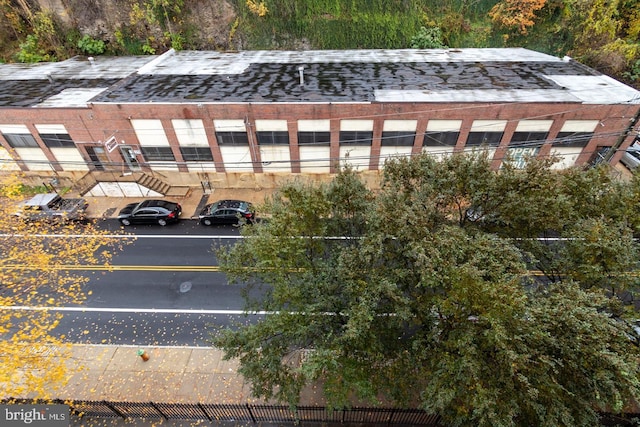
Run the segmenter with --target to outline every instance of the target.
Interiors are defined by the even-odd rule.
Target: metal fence
[[[255,424],[262,422],[295,424],[307,422],[330,423],[350,423],[400,426],[407,425],[435,427],[439,426],[440,417],[417,409],[373,408],[359,407],[333,410],[329,408],[312,406],[301,406],[294,408],[283,405],[225,404],[183,403],[131,402],[97,401],[82,401],[56,401],[52,403],[61,403],[69,405],[71,412],[77,416],[89,418],[113,418],[134,419],[138,418],[174,420],[242,421],[251,422]],[[12,403],[34,403],[32,400],[12,400]]]
[[[220,421],[238,421],[256,424],[261,423],[282,423],[300,425],[312,423],[383,426],[408,426],[443,427],[441,417],[416,409],[381,408],[359,407],[334,410],[319,406],[300,406],[293,409],[284,405],[228,404],[135,402],[95,401],[66,401],[58,400],[43,402],[30,399],[3,399],[0,403],[22,404],[48,403],[69,405],[71,413],[76,416],[86,418],[101,418],[186,420],[215,422]],[[637,427],[640,423],[640,414],[617,414],[601,413],[600,426],[607,427]]]

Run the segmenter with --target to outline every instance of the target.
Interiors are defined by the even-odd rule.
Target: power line
[[[427,131],[422,132],[400,131],[394,131],[394,133],[400,133],[402,137],[424,137],[434,133],[459,133],[459,130],[445,131]],[[369,145],[370,138],[358,138],[360,139],[338,140],[337,143],[341,146],[358,145],[358,142],[367,142],[361,145]],[[565,137],[566,138],[555,138],[551,140],[547,139],[541,140],[530,140],[524,142],[528,143],[540,143],[551,142],[555,144],[568,143],[573,139]],[[607,137],[620,136],[625,130],[618,131],[594,133],[591,136],[601,138]],[[311,146],[323,146],[331,143],[322,141],[324,142],[298,143],[298,147]],[[211,147],[207,144],[197,145],[188,144],[190,145],[180,145],[179,148],[204,147]],[[62,143],[69,142],[69,140],[62,138],[47,138],[48,140],[62,142]],[[231,144],[219,143],[218,147],[229,146],[241,146],[247,144]],[[95,144],[95,142],[79,141],[73,141],[77,144],[85,145],[86,144]],[[397,138],[398,136],[385,137],[381,135],[380,140],[391,139]],[[257,146],[283,145],[287,144],[261,144],[258,142]],[[50,147],[46,144],[50,148],[77,148],[68,146],[58,147]],[[538,132],[526,132],[529,133],[543,133],[544,131]],[[364,131],[361,133],[367,133],[372,131]],[[163,146],[163,145],[152,146],[154,147]],[[315,131],[319,133],[324,131]],[[22,147],[13,147],[17,149]],[[434,139],[431,140],[441,142]],[[450,144],[442,144],[447,146]]]
[[[326,163],[326,166],[313,166],[317,167],[329,167],[339,163],[348,163],[352,161],[368,165],[374,160],[390,159],[404,157],[411,157],[424,154],[436,157],[457,154],[452,150],[447,151],[422,151],[418,153],[398,153],[371,155],[327,157],[308,159],[292,159],[284,160],[223,162],[209,161],[180,162],[174,161],[157,161],[139,162],[138,165],[142,167],[157,167],[162,166],[176,168],[182,166],[195,167],[215,167],[222,166],[226,170],[237,168],[246,168],[250,166],[260,165],[268,169],[270,165],[289,165],[309,163]],[[58,165],[63,166],[82,166],[85,170],[88,163],[77,161],[58,161],[52,162],[41,160],[22,160],[16,161],[8,159],[0,159],[0,164],[8,164],[23,163],[27,165],[37,165],[54,167]],[[495,151],[492,160],[503,161],[509,157],[509,146],[503,156],[496,156],[495,150],[499,147],[479,146],[465,149],[463,152]],[[104,170],[108,172],[116,172],[115,168],[129,170],[130,164],[123,162],[100,162],[104,168],[114,168],[114,170]],[[581,150],[573,152],[565,152],[554,155],[560,158],[583,154],[595,154],[598,150],[586,152]],[[553,152],[545,157],[554,157]]]

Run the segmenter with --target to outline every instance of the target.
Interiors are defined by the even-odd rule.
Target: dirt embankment
[[[88,34],[96,38],[116,43],[116,32],[124,26],[143,25],[148,34],[159,39],[163,36],[163,31],[159,26],[132,20],[132,13],[135,4],[140,3],[135,0],[36,0],[42,9],[47,9],[53,12],[68,26],[78,28],[83,35]],[[237,46],[229,46],[229,33],[236,16],[233,6],[225,0],[190,0],[185,2],[185,9],[180,15],[182,21],[182,31],[188,28],[190,47],[203,50],[210,49],[214,50],[219,49],[237,48]]]

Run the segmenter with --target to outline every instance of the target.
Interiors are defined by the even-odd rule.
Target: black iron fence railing
[[[443,427],[441,417],[416,409],[358,407],[332,410],[333,409],[317,406],[300,406],[293,409],[285,405],[229,404],[194,403],[128,402],[104,401],[67,401],[57,400],[44,402],[30,399],[0,399],[0,404],[23,404],[46,403],[69,405],[72,414],[84,418],[161,419],[167,420],[238,421],[256,424],[261,423],[281,423],[291,425],[304,425],[304,423],[323,423],[327,425],[343,424],[348,425],[403,426]],[[602,413],[599,426],[639,426],[640,414],[625,414],[619,415]]]
[[[312,406],[301,406],[294,408],[283,405],[184,403],[91,401],[63,401],[57,400],[50,403],[59,403],[68,404],[73,415],[89,418],[114,418],[133,419],[137,418],[175,420],[241,421],[251,422],[255,424],[262,422],[285,423],[317,422],[322,423],[352,423],[396,426],[405,425],[439,427],[440,417],[418,409],[372,408],[357,407],[333,410],[329,408]],[[3,403],[36,403],[28,399],[10,399]]]

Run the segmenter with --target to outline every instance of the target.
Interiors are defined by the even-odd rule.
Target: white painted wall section
[[[268,172],[291,172],[291,162],[289,145],[261,145],[260,149],[263,171]]]
[[[55,147],[50,149],[56,159],[61,162],[60,165],[64,170],[72,171],[73,170],[80,170],[84,171],[89,170],[88,166],[86,162],[77,148],[69,147]]]
[[[330,146],[307,146],[303,145],[299,146],[300,166],[302,172],[319,173],[329,173],[331,164],[330,153]]]
[[[208,147],[209,145],[203,121],[199,119],[172,119],[172,124],[177,137],[178,141],[181,146],[196,147]]]
[[[169,146],[169,142],[162,126],[161,120],[153,119],[132,119],[131,123],[139,142],[141,146]],[[131,144],[132,142],[125,139],[125,143]]]
[[[226,171],[231,172],[237,172],[246,171],[253,172],[254,170],[249,145],[233,146],[222,145],[220,149]]]

